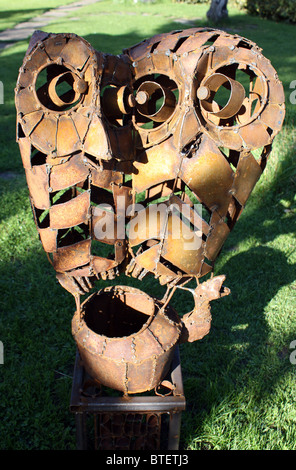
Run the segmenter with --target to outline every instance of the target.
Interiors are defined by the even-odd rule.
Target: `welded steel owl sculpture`
[[[61,285],[75,296],[77,309],[73,319],[72,330],[86,368],[92,377],[100,383],[130,393],[153,389],[167,371],[176,343],[200,339],[209,332],[211,323],[210,301],[230,293],[223,285],[225,276],[210,277],[201,284],[200,279],[213,271],[215,261],[265,167],[275,137],[282,127],[285,111],[283,87],[271,63],[254,43],[239,36],[208,28],[194,28],[155,36],[123,51],[121,55],[116,56],[96,51],[84,39],[73,34],[50,34],[39,32],[34,33],[20,71],[16,88],[17,138],[26,175],[33,213],[40,239]],[[113,286],[91,294],[80,306],[80,296],[89,292],[97,279],[110,280],[123,273],[141,280],[151,273],[168,291],[161,301],[129,286]],[[192,290],[196,307],[181,318],[169,305],[172,294],[196,278],[196,288]]]

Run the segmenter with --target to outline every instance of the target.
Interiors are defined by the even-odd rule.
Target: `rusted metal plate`
[[[203,46],[214,34],[213,31],[204,31],[191,36],[184,43],[180,45],[180,48],[176,51],[180,56],[186,53],[197,50]]]
[[[25,117],[21,118],[22,128],[26,136],[30,136],[31,133],[41,120],[43,118],[44,112],[43,110],[37,110],[39,111],[35,111],[28,113]]]
[[[16,105],[18,110],[22,110],[22,114],[25,115],[33,112],[36,111],[36,101],[30,89],[31,84],[27,87],[19,90],[19,91],[16,97]]]
[[[50,186],[53,192],[68,188],[86,180],[89,174],[89,170],[83,162],[83,156],[80,152],[79,154],[74,155],[66,162],[52,167],[50,173]]]
[[[88,292],[89,292],[89,285],[86,284],[81,278],[65,273],[57,273],[56,276],[57,280],[58,280],[62,287],[72,294],[73,296],[82,295]]]
[[[39,234],[42,245],[45,252],[51,253],[56,252],[57,248],[57,230],[52,228],[46,228],[42,229],[39,229]]]
[[[20,152],[24,169],[31,169],[31,142],[29,138],[23,138],[25,137],[17,139],[20,150]]]
[[[64,155],[68,155],[80,149],[81,147],[80,137],[79,136],[71,116],[62,115],[59,118],[57,126],[57,151],[58,155],[62,156]],[[65,140],[65,135],[67,137]]]
[[[284,110],[277,104],[271,104],[265,108],[262,112],[260,119],[268,128],[273,129],[279,129],[282,127],[284,116]]]
[[[191,207],[187,203],[182,200],[178,196],[172,195],[169,200],[168,205],[173,205],[178,208],[181,213],[185,216],[185,215],[192,225],[195,231],[199,231],[201,236],[203,234],[208,235],[210,228],[209,224],[203,219],[201,214],[195,208]],[[198,209],[201,207],[199,206],[196,208]]]
[[[65,36],[61,35],[58,35],[53,38],[53,40],[46,41],[46,53],[50,58],[53,61],[61,56],[61,53],[66,44],[68,40],[69,39]]]
[[[128,227],[128,231],[129,243],[131,247],[137,246],[147,240],[152,239],[160,239],[164,236],[166,229],[167,218],[166,205],[160,209],[160,207],[154,206],[154,207],[139,211],[131,220]]]
[[[129,274],[135,267],[140,267],[141,271],[144,269],[150,272],[159,276],[165,276],[171,280],[176,277],[176,273],[167,267],[160,261],[161,250],[161,246],[158,242],[157,244],[149,248],[142,253],[136,256],[135,261],[131,266],[130,271],[129,270],[129,266],[127,269]]]
[[[105,243],[114,245],[114,244],[117,239],[117,222],[115,213],[108,208],[105,208],[103,205],[99,206],[92,207],[92,237],[97,240],[101,241]]]
[[[114,200],[114,204],[117,215],[117,219],[119,217],[126,217],[124,216],[129,214],[128,208],[132,206],[133,200],[132,191],[130,187],[122,185],[123,184],[119,183],[117,184],[113,184],[112,187],[113,196]]]
[[[39,209],[49,209],[50,205],[49,191],[48,176],[47,168],[45,164],[43,165],[39,165],[35,166],[31,169],[26,169],[26,177],[31,197],[32,197],[34,205]]]
[[[91,239],[87,239],[69,246],[61,247],[53,254],[53,263],[54,269],[58,272],[65,272],[79,267],[87,264],[90,260],[90,255]]]
[[[116,267],[117,267],[118,263],[114,260],[108,259],[102,257],[96,256],[92,256],[91,264],[95,272],[98,273],[106,272]]]
[[[244,206],[255,185],[259,179],[262,173],[262,169],[250,152],[246,155],[241,155],[236,171],[234,182],[232,189],[232,193],[240,203],[240,204]]]
[[[226,277],[222,275],[223,276],[217,276],[199,285],[195,290],[193,294],[194,300],[194,309],[182,318],[184,325],[180,339],[180,342],[191,342],[202,339],[210,331],[212,318],[211,313],[210,301],[214,300],[229,294],[229,289],[223,287],[223,283]]]
[[[244,142],[248,142],[249,148],[254,149],[259,148],[269,143],[271,139],[265,125],[259,121],[252,122],[248,127],[242,127],[240,130],[240,135]]]
[[[153,186],[166,180],[176,178],[179,166],[179,159],[171,140],[159,144],[159,146],[148,149],[142,153],[141,158],[144,162],[135,162],[134,166],[137,170],[133,176],[133,189],[139,193],[151,186]]]
[[[226,214],[230,199],[229,191],[233,183],[234,173],[226,159],[213,142],[209,138],[204,138],[201,143],[195,155],[191,158],[184,159],[181,170],[181,177],[184,181],[207,207],[212,210],[218,210],[221,216]]]
[[[90,201],[90,197],[89,192],[85,191],[85,192],[70,200],[64,203],[53,205],[50,209],[50,221],[51,227],[56,229],[67,228],[82,224],[88,222],[88,218]]]
[[[111,155],[109,149],[109,144],[107,136],[102,122],[97,115],[93,115],[86,137],[84,141],[84,145],[83,147],[84,151],[90,154],[103,159],[110,159]]]
[[[25,63],[26,63],[26,69],[34,71],[39,68],[50,63],[50,60],[44,48],[39,46],[37,42],[33,50],[31,51],[30,52],[26,57],[27,59]],[[39,45],[42,44],[40,41]],[[30,49],[30,44],[29,47]]]
[[[123,183],[123,174],[119,172],[113,171],[109,169],[103,169],[102,167],[98,169],[91,169],[91,180],[92,184],[101,188],[109,189],[110,190],[112,189],[114,184],[118,185],[122,185]]]
[[[203,247],[201,243],[201,239],[181,221],[180,234],[178,237],[174,236],[173,225],[179,225],[179,220],[176,220],[177,216],[172,215],[168,221],[168,235],[166,239],[164,239],[163,246],[161,253],[163,257],[186,274],[198,275],[204,255],[203,254]]]
[[[83,142],[87,132],[90,122],[90,118],[83,114],[87,114],[87,112],[83,107],[80,111],[79,108],[73,117],[74,125],[79,137],[80,141]]]
[[[200,123],[198,118],[194,109],[190,109],[185,112],[183,118],[178,123],[175,130],[174,135],[174,142],[177,149],[181,150],[187,145],[194,140],[200,131]]]
[[[31,140],[33,145],[44,154],[50,154],[56,150],[56,144],[57,122],[57,118],[54,116],[49,116],[45,119],[43,118],[34,129],[34,131],[31,135]]]
[[[212,229],[209,234],[207,238],[206,247],[206,251],[205,255],[209,260],[214,261],[218,255],[222,248],[230,232],[230,230],[226,223],[225,224],[221,219]]]
[[[82,70],[88,59],[90,55],[88,46],[85,41],[81,40],[79,36],[72,35],[69,40],[60,51],[60,55],[64,62],[71,64],[74,69]]]

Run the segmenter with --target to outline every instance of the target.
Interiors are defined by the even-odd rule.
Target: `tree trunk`
[[[228,16],[227,4],[228,0],[211,0],[211,4],[210,8],[207,13],[207,18],[215,23],[216,23],[223,19],[223,18],[227,18]]]

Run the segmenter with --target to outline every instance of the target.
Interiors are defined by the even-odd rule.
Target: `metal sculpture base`
[[[157,391],[134,396],[126,395],[104,387],[98,388],[86,372],[77,351],[73,378],[70,411],[75,414],[76,428],[76,442],[78,450],[96,449],[97,450],[178,450],[179,446],[181,419],[181,415],[186,406],[183,387],[179,350],[177,347],[164,387]]]

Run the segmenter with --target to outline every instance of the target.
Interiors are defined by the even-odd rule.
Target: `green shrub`
[[[294,0],[235,0],[236,5],[247,10],[250,14],[259,16],[265,18],[271,19],[277,21],[285,21],[293,23],[296,23],[296,1]]]

